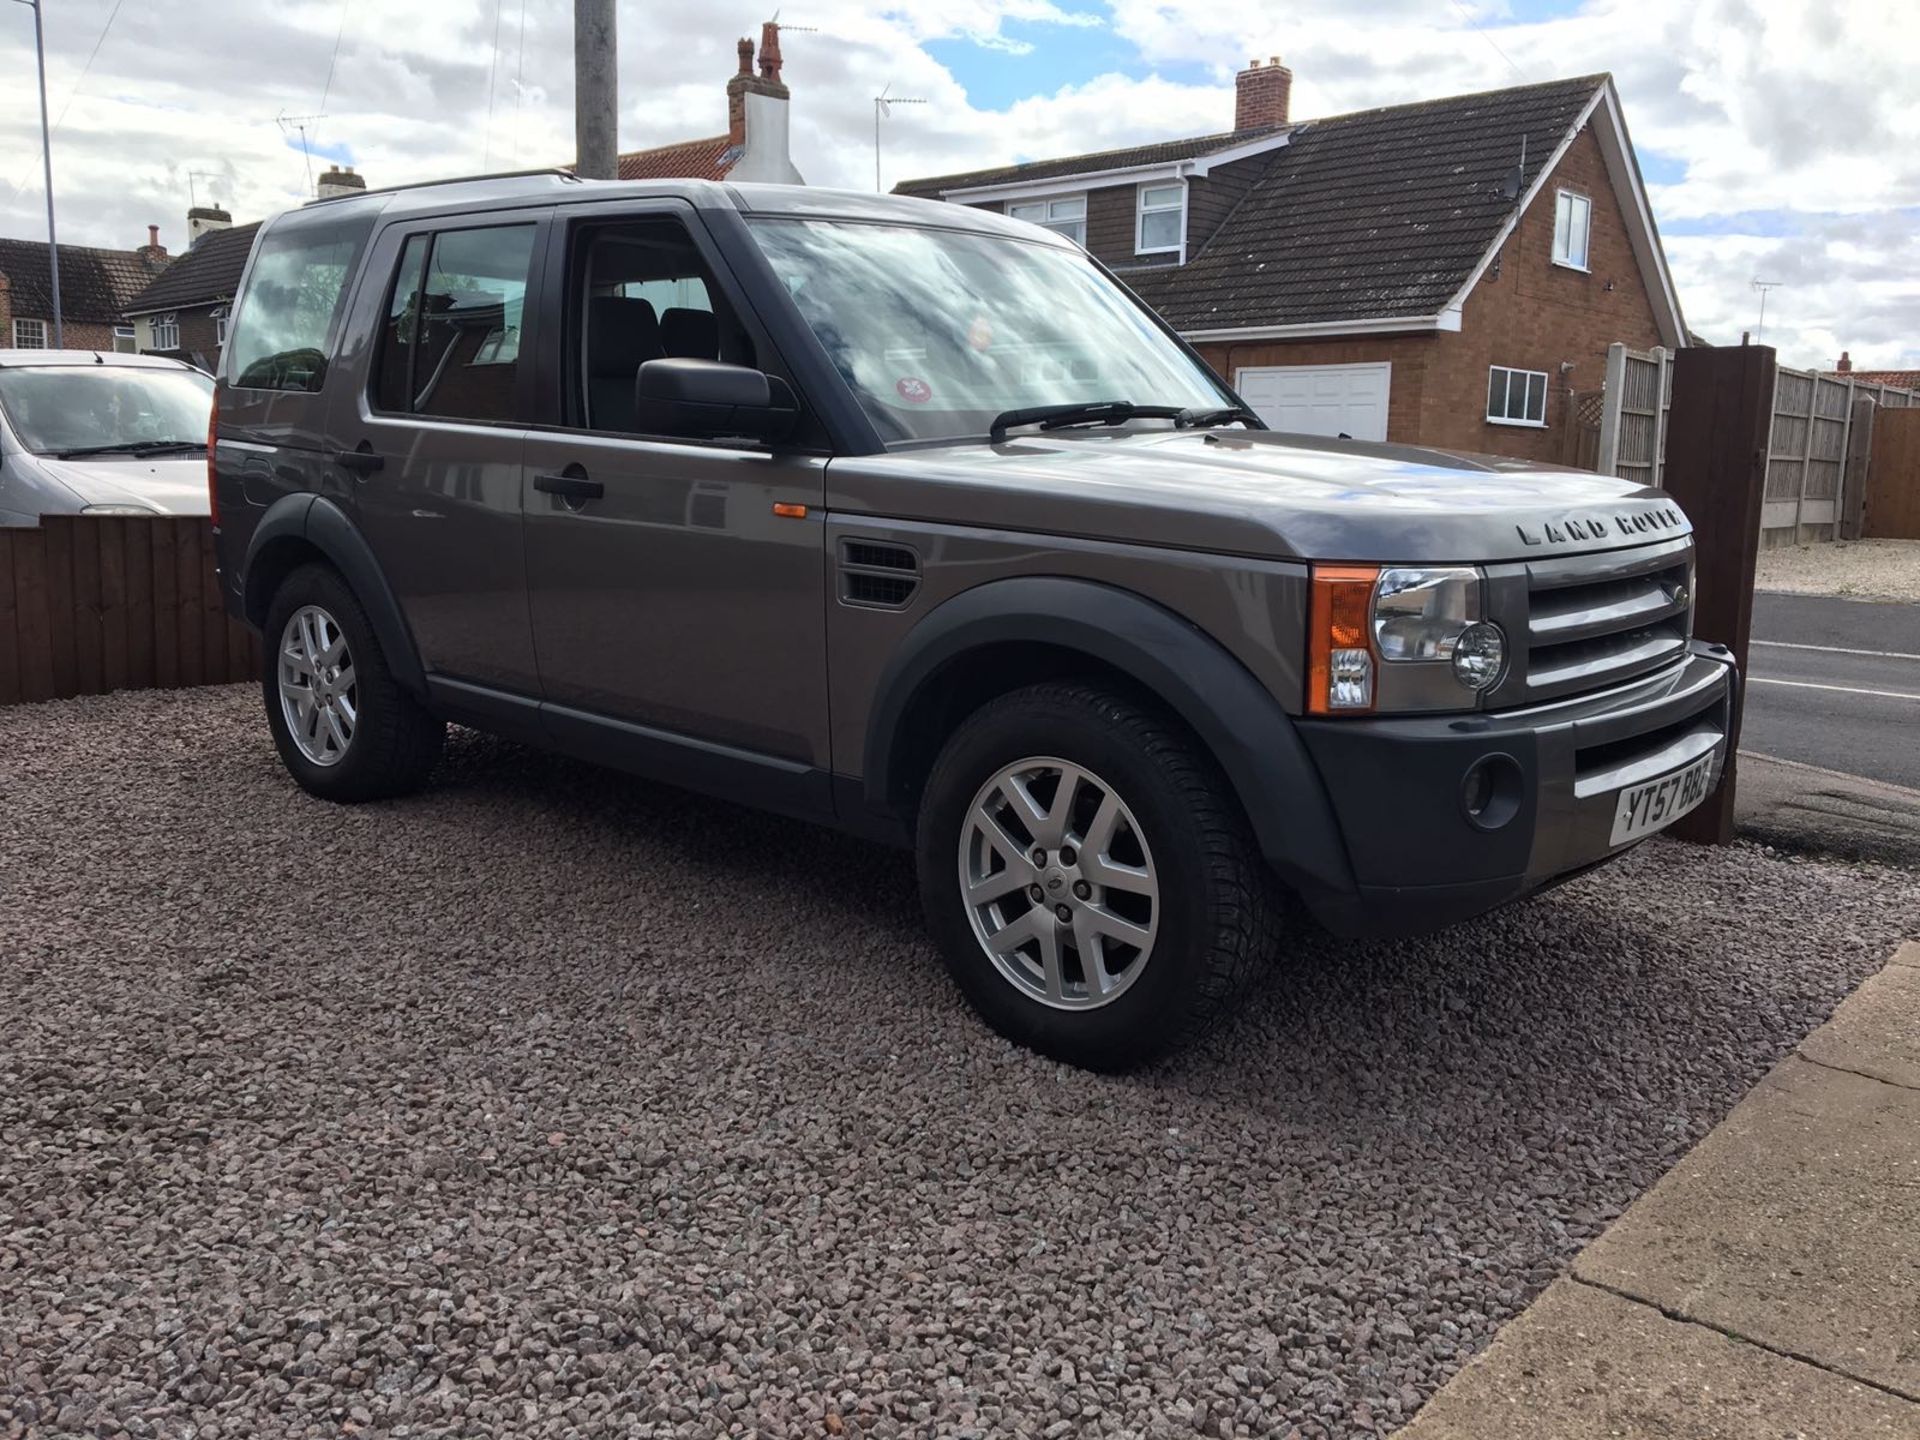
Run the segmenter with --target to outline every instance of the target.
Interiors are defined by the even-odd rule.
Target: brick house
[[[235,227],[225,211],[202,207],[189,212],[190,247],[166,271],[129,300],[125,308],[126,319],[135,327],[137,351],[175,357],[213,373],[217,368],[226,337],[228,311],[242,275],[260,222]]]
[[[728,133],[618,154],[617,173],[621,180],[676,178],[803,184],[803,177],[791,161],[789,139],[789,90],[781,78],[782,62],[777,21],[763,24],[756,71],[755,47],[751,39],[741,38],[737,44],[738,70],[727,82]]]
[[[1843,351],[1834,370],[1827,373],[1868,385],[1882,385],[1911,390],[1920,391],[1920,370],[1855,370],[1849,353]]]
[[[149,227],[149,244],[129,250],[59,245],[63,341],[67,348],[132,352],[136,338],[123,313],[126,303],[167,267],[168,253],[158,242],[157,227]],[[47,244],[42,241],[0,239],[0,348],[48,348],[54,344],[52,289]]]
[[[1680,349],[1687,333],[1610,75],[1597,75],[1297,122],[1288,115],[1292,73],[1276,59],[1237,76],[1236,128],[1216,135],[904,182],[896,191],[1001,211],[1073,236],[1161,313],[1276,428],[1554,460],[1573,458],[1576,394],[1601,390],[1608,344]]]

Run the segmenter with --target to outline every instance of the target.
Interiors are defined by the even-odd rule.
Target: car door
[[[669,354],[749,364],[789,378],[691,209],[681,201],[584,208],[556,226],[549,243],[547,292],[560,319],[549,339],[553,381],[550,418],[527,433],[523,492],[530,610],[549,733],[566,748],[710,790],[748,789],[757,804],[803,811],[823,806],[828,768],[823,527],[824,449],[702,442],[636,433],[635,378],[640,364]]]
[[[470,688],[536,698],[539,686],[528,608],[521,508],[521,476],[532,385],[530,360],[537,319],[525,299],[543,261],[546,210],[446,217],[390,227],[379,239],[356,307],[359,375],[341,400],[346,412],[333,425],[343,467],[354,476],[348,494],[350,511],[392,586],[437,692]]]

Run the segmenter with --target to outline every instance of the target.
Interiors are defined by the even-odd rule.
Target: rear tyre
[[[1029,687],[992,701],[959,726],[932,768],[920,812],[917,842],[920,886],[929,924],[957,984],[990,1025],[1020,1045],[1087,1069],[1117,1071],[1140,1065],[1191,1042],[1219,1019],[1272,947],[1274,889],[1248,826],[1216,764],[1182,728],[1161,713],[1097,685],[1060,682]]]
[[[293,570],[274,595],[264,630],[263,700],[276,746],[285,766],[305,791],[325,799],[350,803],[402,795],[421,787],[438,761],[446,728],[397,684],[367,616],[345,581],[332,568],[315,564]]]

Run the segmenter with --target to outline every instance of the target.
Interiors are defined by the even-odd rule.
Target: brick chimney
[[[1853,368],[1849,352],[1843,351],[1837,363],[1836,369],[1837,373],[1850,373]]]
[[[323,172],[316,185],[316,194],[320,199],[362,193],[366,188],[366,182],[351,165],[343,167],[336,165]]]
[[[754,70],[755,47],[749,38],[737,41],[738,71],[728,80],[729,145],[743,151],[728,172],[729,180],[794,184],[805,183],[790,157],[789,114],[790,91],[781,79],[782,59],[777,22],[767,22],[762,28],[759,71]]]
[[[1272,56],[1265,66],[1257,57],[1236,78],[1236,102],[1235,131],[1288,124],[1292,71],[1281,64],[1279,56]]]
[[[159,225],[148,225],[149,236],[147,244],[137,248],[135,252],[147,265],[151,269],[163,268],[169,259],[168,251],[159,241]]]
[[[231,228],[232,220],[230,213],[217,206],[194,206],[187,212],[187,228],[189,249],[197,245],[203,236],[211,232]]]

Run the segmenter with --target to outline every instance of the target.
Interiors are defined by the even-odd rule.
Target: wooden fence
[[[1760,548],[1840,538],[1850,501],[1856,509],[1866,480],[1864,464],[1848,465],[1857,404],[1863,400],[1887,410],[1920,406],[1920,394],[1887,386],[1862,384],[1838,373],[1777,368],[1767,455],[1767,478],[1761,519]],[[1595,469],[1655,486],[1664,484],[1667,418],[1671,395],[1671,357],[1663,348],[1641,353],[1615,343],[1609,351]]]
[[[1872,418],[1869,481],[1863,501],[1863,535],[1868,538],[1920,540],[1920,408],[1887,413]]]
[[[0,705],[138,688],[166,688],[256,679],[260,664],[257,637],[224,611],[215,573],[211,523],[193,518],[48,516],[33,528],[0,527]]]

